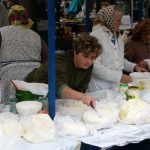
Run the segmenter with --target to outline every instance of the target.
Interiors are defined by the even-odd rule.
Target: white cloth
[[[89,84],[88,92],[89,91],[94,91],[102,89],[106,89],[113,88],[113,84],[119,83],[121,79],[122,75],[122,70],[124,69],[129,72],[132,72],[135,65],[135,64],[130,62],[125,59],[124,58],[124,45],[122,37],[120,35],[116,40],[114,45],[111,40],[112,38],[112,32],[108,29],[105,27],[100,25],[100,24],[93,27],[93,32],[92,30],[91,35],[97,38],[102,46],[102,53],[94,62],[93,72],[91,80]]]
[[[141,125],[135,126],[137,125],[130,125],[118,122],[111,128],[104,129],[98,130],[100,129],[96,130],[90,128],[90,131],[88,135],[84,137],[79,138],[79,135],[77,139],[85,143],[102,148],[106,148],[114,146],[122,146],[131,143],[138,143],[145,139],[149,139],[150,137],[150,124]],[[56,120],[57,118],[57,122],[55,122],[57,126],[61,126],[61,122],[64,120],[69,121],[67,120],[72,119],[77,122],[78,121],[82,121],[81,118],[77,117],[68,116],[60,115],[58,112],[55,117]],[[69,135],[69,136],[63,134],[63,139],[69,139],[71,141],[68,143],[68,147],[71,143],[69,143],[78,140],[73,136]],[[57,134],[59,134],[61,133],[57,130],[59,129],[57,127],[56,130]],[[54,140],[58,142],[58,144],[61,142],[59,142],[58,139]],[[59,139],[60,137],[62,140],[62,137],[59,136]],[[63,150],[67,150],[69,149],[65,149]],[[72,150],[74,149],[70,149],[68,150]],[[79,133],[78,133],[76,134],[81,134]],[[56,136],[56,138],[58,137],[58,136]],[[62,134],[60,135],[62,136]]]
[[[92,129],[93,127],[93,131],[95,129],[110,128],[113,127],[116,122],[117,122],[118,118],[118,114],[120,110],[119,105],[115,102],[104,102],[100,101],[102,102],[97,102],[96,104],[96,108],[94,109],[90,108],[90,109],[84,112],[83,117],[82,115],[83,120],[87,126],[88,127]]]

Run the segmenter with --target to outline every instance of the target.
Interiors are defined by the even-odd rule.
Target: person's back
[[[147,43],[148,44],[141,42],[143,41],[135,41],[131,40],[127,42],[125,46],[125,58],[130,61],[135,63],[139,63],[145,59],[150,59],[150,42],[149,44]]]
[[[135,27],[134,32],[130,41],[127,42],[125,46],[125,58],[130,61],[135,63],[139,63],[145,59],[150,59],[150,19],[145,19],[138,23]]]
[[[5,63],[9,61],[21,60],[38,61],[38,62],[41,61],[41,55],[40,57],[41,49],[41,39],[39,35],[30,29],[25,29],[20,26],[16,26],[13,25],[9,26],[8,26],[0,28],[1,36],[2,36],[1,51],[1,61]],[[10,58],[10,54],[12,55]]]

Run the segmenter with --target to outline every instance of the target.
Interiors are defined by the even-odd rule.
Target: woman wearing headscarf
[[[0,71],[2,86],[2,101],[5,105],[9,102],[10,94],[11,96],[12,92],[10,89],[11,81],[16,79],[19,80],[24,80],[25,76],[35,68],[39,67],[41,63],[47,61],[48,53],[48,49],[46,44],[42,41],[40,37],[37,33],[30,29],[33,23],[31,19],[28,16],[27,10],[23,7],[19,5],[15,5],[10,8],[8,15],[9,15],[9,21],[10,25],[5,27],[0,28],[1,38],[0,59],[1,68]]]
[[[98,13],[96,18],[94,24],[91,35],[96,37],[99,41],[100,44],[102,45],[103,53],[95,60],[94,65],[92,77],[89,86],[88,90],[90,91],[94,91],[103,89],[107,89],[112,88],[118,84],[116,83],[128,83],[132,81],[130,76],[123,74],[123,70],[130,72],[134,71],[132,70],[139,71],[147,71],[146,69],[139,66],[124,59],[124,45],[123,40],[119,32],[119,27],[121,23],[121,20],[123,13],[122,9],[118,6],[110,5],[110,6],[102,8]]]

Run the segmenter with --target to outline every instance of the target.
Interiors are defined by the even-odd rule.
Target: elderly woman
[[[133,36],[132,37],[130,41],[128,41],[128,42],[125,46],[125,58],[130,61],[135,63],[139,63],[145,59],[150,59],[150,19],[146,19],[142,21],[137,24],[134,30]],[[146,65],[143,61],[143,66],[148,67],[147,64]]]
[[[132,81],[130,76],[123,74],[123,70],[130,72],[134,71],[132,70],[141,71],[146,71],[146,69],[139,66],[124,59],[124,45],[123,40],[119,32],[119,27],[121,23],[121,20],[123,13],[122,9],[117,6],[111,5],[103,8],[98,12],[97,16],[97,20],[96,18],[91,35],[96,37],[99,41],[99,42],[102,46],[103,53],[95,60],[94,64],[92,77],[89,86],[88,90],[90,91],[94,91],[102,89],[107,89],[112,88],[118,84],[116,83],[128,83]]]
[[[9,101],[10,95],[12,94],[10,90],[11,81],[14,79],[20,80],[24,80],[24,77],[35,68],[39,67],[41,63],[47,61],[47,56],[48,50],[47,45],[43,42],[38,34],[30,29],[31,25],[32,26],[33,22],[29,19],[28,14],[25,8],[19,5],[15,5],[10,8],[9,13],[9,23],[12,25],[0,28],[1,38],[0,59],[1,68],[0,71],[2,86],[2,102],[6,105]]]

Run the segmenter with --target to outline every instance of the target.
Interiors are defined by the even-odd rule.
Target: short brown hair
[[[150,19],[146,19],[144,20],[143,20],[136,25],[134,29],[134,34],[133,32],[132,40],[137,41],[141,40],[145,40],[147,35],[150,34]]]
[[[96,57],[102,53],[102,48],[101,44],[99,44],[97,39],[95,37],[91,36],[84,32],[80,33],[74,40],[73,45],[73,49],[75,52],[77,54],[81,52],[82,52],[88,55],[93,52],[97,53],[96,54]]]

